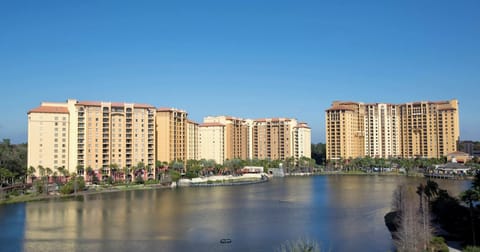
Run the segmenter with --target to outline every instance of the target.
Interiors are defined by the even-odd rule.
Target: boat
[[[222,239],[221,238],[220,243],[225,244],[231,243],[233,241],[230,239]]]

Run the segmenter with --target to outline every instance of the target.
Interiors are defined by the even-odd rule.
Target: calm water
[[[390,209],[391,195],[397,185],[406,181],[417,184],[422,180],[408,179],[400,177],[346,176],[279,178],[263,184],[231,187],[166,189],[89,195],[73,199],[0,206],[0,251],[195,251],[275,251],[283,241],[305,237],[313,238],[324,248],[334,251],[392,251],[392,245],[390,235],[382,219]],[[454,196],[469,186],[469,181],[438,181],[441,187],[448,189]],[[231,244],[219,244],[222,238],[232,239]]]

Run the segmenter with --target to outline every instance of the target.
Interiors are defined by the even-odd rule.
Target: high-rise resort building
[[[203,123],[199,125],[199,159],[214,160],[219,164],[223,164],[223,162],[226,158],[225,149],[226,129],[225,124],[215,122],[211,123]]]
[[[187,120],[187,160],[199,160],[199,124],[193,121],[189,120]]]
[[[244,159],[244,160],[248,158],[248,125],[244,119],[227,116],[218,116],[216,117],[210,116],[204,118],[204,123],[219,123],[225,126],[225,138],[224,143],[225,159]]]
[[[88,167],[109,177],[112,165],[115,169],[132,168],[142,164],[146,169],[153,168],[155,161],[155,118],[156,108],[150,105],[129,103],[95,102],[82,102],[75,100],[69,100],[65,103],[57,103],[43,102],[40,107],[28,111],[28,166],[36,167],[41,166],[53,169],[62,167],[71,173],[73,172],[84,173]]]
[[[357,102],[345,102],[335,101],[330,108],[326,110],[326,124],[327,160],[344,159],[350,159],[358,157],[370,157],[387,158],[392,157],[413,158],[417,157],[428,158],[439,158],[457,150],[457,142],[459,138],[458,100],[431,102],[425,101],[400,104],[392,104],[380,103],[368,104]]]
[[[185,111],[172,108],[158,108],[156,115],[156,140],[157,160],[164,162],[178,161],[185,162],[187,159],[187,151],[188,147],[187,136],[187,126],[188,128],[187,112]]]
[[[306,123],[297,123],[297,120],[286,118],[272,118],[252,120],[253,119],[244,119],[227,116],[210,116],[204,118],[204,123],[199,126],[200,158],[209,159],[213,159],[218,163],[222,164],[225,159],[261,159],[282,160],[293,157],[297,160],[302,157],[311,157],[311,131]]]
[[[311,157],[311,131],[307,124],[288,118],[244,119],[228,116],[206,116],[202,125],[189,120],[187,111],[171,108],[157,108],[147,104],[104,102],[99,101],[89,102],[70,99],[62,103],[42,102],[40,106],[28,111],[28,166],[49,168],[53,170],[63,168],[70,173],[76,172],[85,176],[90,167],[97,175],[118,177],[127,176],[126,172],[133,176],[133,171],[143,170],[144,176],[156,177],[156,161],[165,162],[210,159],[222,165],[225,160],[238,159],[259,159],[282,160],[289,158],[299,159],[303,157]]]

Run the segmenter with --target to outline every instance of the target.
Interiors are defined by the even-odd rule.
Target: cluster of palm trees
[[[288,171],[292,172],[301,169],[313,169],[315,166],[315,160],[307,157],[302,157],[296,161],[292,156],[284,160],[254,159],[228,159],[224,161],[223,165],[217,163],[213,160],[187,160],[185,167],[180,167],[185,169],[186,176],[190,178],[194,177],[217,174],[229,175],[230,174],[237,174],[241,173],[241,169],[247,166],[258,166],[263,167],[266,169],[284,167]],[[175,170],[179,162],[178,160],[170,165]]]
[[[359,158],[351,158],[347,159],[341,158],[334,160],[330,160],[327,164],[327,168],[345,171],[371,171],[375,168],[403,168],[407,174],[411,171],[419,168],[428,169],[432,168],[435,164],[443,164],[446,162],[446,158],[382,158],[363,157]]]
[[[90,167],[88,165],[85,169],[83,165],[77,165],[77,175],[85,176],[88,182],[92,182],[97,183],[99,174],[101,176],[102,180],[107,181],[109,180],[113,183],[121,181],[124,182],[130,182],[134,178],[143,180],[149,178],[153,178],[153,170],[150,165],[146,165],[142,162],[140,162],[134,166],[129,166],[121,167],[117,164],[114,163],[97,171]]]

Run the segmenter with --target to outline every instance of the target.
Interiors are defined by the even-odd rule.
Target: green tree
[[[479,196],[480,196],[478,191],[473,189],[469,189],[461,194],[460,197],[461,200],[466,203],[469,207],[470,218],[472,237],[473,241],[473,245],[476,246],[475,222],[473,211],[474,211],[474,204],[479,200]]]
[[[31,178],[32,184],[33,182],[35,177],[36,169],[32,166],[30,166],[27,171],[28,176]]]
[[[92,176],[94,175],[94,171],[93,171],[92,167],[88,166],[86,169],[86,173],[88,177],[89,182],[92,182]]]

